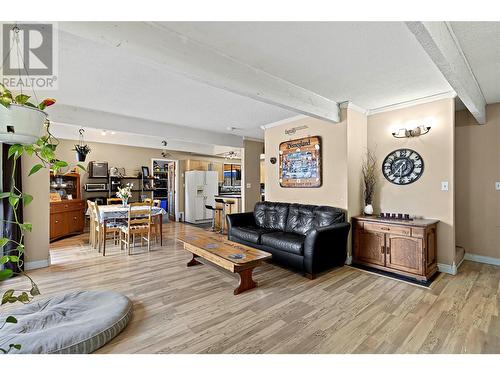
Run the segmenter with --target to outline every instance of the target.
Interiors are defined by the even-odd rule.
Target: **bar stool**
[[[215,232],[215,219],[216,211],[222,211],[223,209],[218,207],[214,207],[210,205],[205,205],[205,208],[213,211],[212,216],[212,224],[211,231],[214,232]]]
[[[234,201],[229,200],[225,200],[221,198],[215,198],[215,202],[217,203],[221,203],[223,208],[222,209],[221,228],[220,233],[224,233],[225,224],[226,220],[226,205],[231,205],[235,203]]]

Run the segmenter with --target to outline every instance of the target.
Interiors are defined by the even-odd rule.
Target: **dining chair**
[[[89,224],[90,228],[89,233],[89,243],[92,248],[95,248],[95,244],[97,239],[96,234],[96,221],[94,215],[94,208],[93,206],[95,203],[89,200],[87,200],[87,206],[89,214]]]
[[[107,198],[107,205],[117,205],[122,204],[122,199],[120,198]]]
[[[149,253],[151,246],[152,213],[152,208],[151,204],[146,204],[142,202],[140,203],[131,203],[129,206],[127,224],[120,227],[120,250],[125,245],[129,255],[131,254],[131,245],[135,248],[135,236],[140,235],[141,248],[145,240],[147,243],[147,248]],[[133,209],[138,206],[142,207],[139,209]]]
[[[109,239],[113,239],[114,244],[116,245],[118,240],[117,234],[121,233],[120,232],[120,226],[114,221],[106,223],[106,235],[111,234],[114,236],[111,238],[103,238],[104,230],[104,224],[100,222],[99,217],[99,208],[97,204],[93,202],[92,204],[95,223],[95,235],[97,239],[96,243],[94,243],[94,249],[97,245],[98,249],[98,252],[101,252],[103,242]],[[103,257],[105,254],[103,251]]]
[[[143,201],[143,203],[150,204],[152,204],[153,200],[150,198],[145,198]]]
[[[162,220],[162,215],[153,215],[152,218],[153,228],[152,226],[155,243],[158,243],[161,235],[161,225],[160,221]],[[155,207],[160,207],[161,203],[159,199],[155,199],[153,200],[152,201],[152,206]]]

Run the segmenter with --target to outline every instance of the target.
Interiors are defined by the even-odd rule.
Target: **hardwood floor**
[[[235,296],[231,293],[238,282],[234,275],[210,265],[186,268],[186,263],[191,257],[175,239],[177,234],[202,230],[195,227],[178,223],[164,224],[164,247],[155,246],[148,255],[145,248],[135,248],[137,254],[130,256],[120,253],[118,247],[110,245],[105,258],[89,248],[86,234],[52,243],[52,267],[30,272],[45,297],[67,291],[105,289],[119,291],[130,297],[134,304],[134,317],[125,330],[109,344],[100,349],[98,353],[500,353],[500,267],[468,262],[463,263],[457,276],[444,275],[429,290],[346,267],[336,269],[313,280],[275,265],[267,264],[255,270],[254,279],[260,284],[257,289]],[[20,281],[10,280],[8,284],[16,284]]]

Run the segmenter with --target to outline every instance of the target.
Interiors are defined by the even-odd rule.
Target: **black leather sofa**
[[[304,272],[306,277],[314,278],[316,274],[336,266],[342,266],[345,262],[347,254],[347,241],[350,225],[346,220],[346,211],[333,207],[270,202],[260,202],[255,205],[254,212],[232,214],[227,215],[228,233],[229,240],[266,251],[272,253],[272,259],[277,263]]]

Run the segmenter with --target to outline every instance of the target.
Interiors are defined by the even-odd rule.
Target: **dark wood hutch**
[[[85,221],[84,214],[85,205],[81,198],[80,179],[80,174],[76,173],[68,173],[59,175],[50,174],[50,241],[70,235],[83,233]]]

